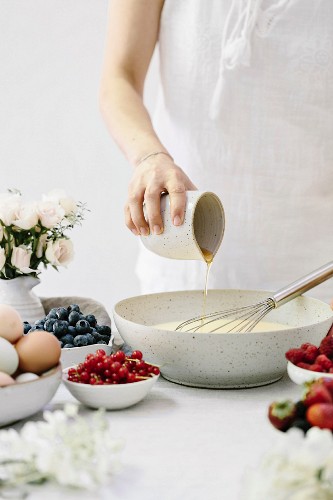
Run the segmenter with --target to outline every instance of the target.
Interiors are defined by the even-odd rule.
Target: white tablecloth
[[[151,500],[238,500],[244,471],[248,466],[255,465],[277,436],[277,432],[267,420],[267,409],[270,402],[277,399],[290,398],[296,400],[301,396],[301,388],[292,383],[287,376],[277,383],[257,388],[238,390],[212,390],[191,388],[174,384],[160,378],[147,398],[135,406],[124,410],[106,412],[115,438],[125,439],[125,446],[121,455],[122,471],[112,479],[110,486],[97,494],[65,494],[66,499]],[[52,409],[74,400],[62,384],[48,408]],[[64,493],[43,489],[30,495],[28,500],[58,500]],[[81,408],[87,414],[93,410]]]

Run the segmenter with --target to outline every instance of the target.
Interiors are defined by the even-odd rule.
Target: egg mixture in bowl
[[[244,333],[172,331],[173,326],[202,314],[203,298],[202,290],[160,293],[129,298],[117,303],[114,309],[114,319],[120,335],[130,347],[143,351],[151,362],[159,365],[163,377],[171,381],[189,386],[213,388],[236,388],[260,386],[279,380],[286,370],[287,362],[285,352],[295,345],[300,345],[305,342],[318,343],[328,331],[333,321],[333,312],[328,304],[306,296],[299,297],[271,312],[265,318],[266,326],[260,331]],[[256,303],[268,297],[270,292],[242,290],[209,290],[206,306],[206,314],[217,311]]]

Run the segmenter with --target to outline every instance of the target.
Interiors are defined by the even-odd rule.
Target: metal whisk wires
[[[200,331],[205,326],[210,325],[209,333],[213,333],[222,328],[229,327],[227,331],[228,333],[235,332],[233,333],[250,332],[260,322],[269,311],[275,308],[275,302],[271,297],[261,302],[243,307],[229,309],[222,312],[221,311],[208,314],[203,317],[201,316],[187,320],[180,324],[175,331],[194,332]],[[214,327],[218,321],[218,325],[214,328]]]
[[[208,314],[203,317],[199,316],[185,321],[178,326],[176,331],[195,332],[208,325],[212,325],[211,333],[220,330],[222,327],[231,326],[227,332],[241,333],[242,332],[251,332],[254,327],[266,316],[269,311],[282,305],[329,279],[333,277],[333,260],[331,262],[300,278],[294,282],[280,289],[272,295],[260,302],[259,303]],[[214,322],[226,320],[222,325],[220,324],[214,328]]]

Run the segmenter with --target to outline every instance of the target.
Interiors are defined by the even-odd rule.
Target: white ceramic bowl
[[[114,311],[114,319],[120,335],[131,348],[141,350],[145,358],[159,366],[163,377],[171,381],[190,386],[214,388],[237,388],[259,386],[279,380],[285,372],[287,363],[285,352],[294,346],[308,341],[317,345],[327,332],[333,321],[333,312],[328,304],[308,297],[299,297],[269,313],[265,319],[282,323],[288,325],[285,330],[250,333],[214,333],[214,334],[166,331],[154,327],[155,324],[171,321],[181,321],[202,314],[203,291],[180,291],[146,295],[126,299],[116,304]],[[236,290],[209,290],[206,308],[207,313],[229,308],[255,303],[267,297],[269,292]]]
[[[114,385],[101,385],[97,386],[67,381],[69,367],[63,370],[63,382],[71,394],[79,401],[89,407],[94,408],[104,408],[108,410],[117,410],[126,408],[134,405],[146,397],[159,377],[155,375],[149,379],[134,383]]]
[[[290,378],[294,382],[299,385],[315,380],[322,378],[329,378],[333,379],[333,374],[325,372],[316,372],[309,370],[301,368],[292,363],[288,360],[287,367],[287,371]]]
[[[62,369],[61,364],[42,375],[36,380],[14,384],[9,386],[0,388],[0,426],[4,426],[32,415],[40,410],[52,399],[58,388],[61,382]]]
[[[108,345],[100,344],[94,344],[80,347],[66,348],[61,348],[61,363],[63,368],[71,367],[80,363],[83,362],[87,354],[94,353],[99,349],[104,349],[107,355],[111,354],[113,345],[114,335],[111,335],[110,341]]]

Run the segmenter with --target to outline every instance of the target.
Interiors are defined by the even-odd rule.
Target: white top
[[[209,284],[211,288],[242,288],[275,290],[332,260],[333,236],[333,144],[333,2],[328,0],[190,0],[165,0],[162,14],[159,44],[161,83],[154,123],[161,140],[199,189],[214,191],[220,196],[226,212],[226,232],[221,248],[212,267]],[[203,287],[205,263],[166,260],[142,249],[137,268],[142,285],[142,292],[150,292]],[[333,298],[333,282],[329,281],[308,293],[327,301]]]

